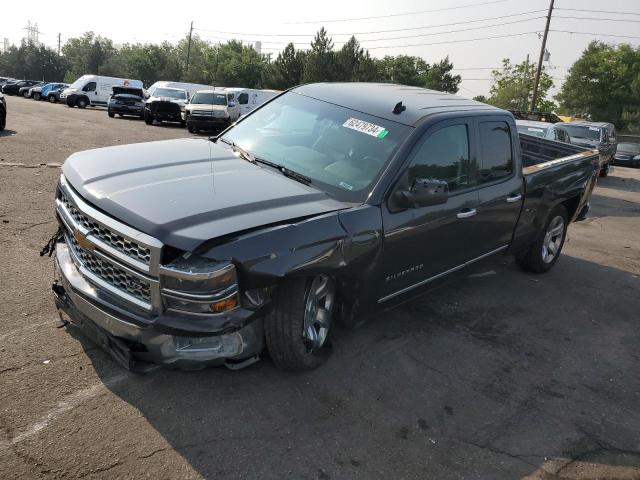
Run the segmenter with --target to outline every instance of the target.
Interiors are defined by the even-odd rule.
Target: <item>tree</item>
[[[573,64],[559,93],[556,97],[560,104],[561,111],[572,116],[589,116],[596,121],[609,121],[614,123],[618,129],[640,132],[640,47],[635,48],[625,44],[616,46],[594,41],[585,50],[580,58]]]
[[[487,103],[488,101],[487,97],[483,95],[478,95],[474,97],[473,96],[473,100],[483,103]]]
[[[429,66],[426,72],[423,74],[424,78],[424,87],[443,92],[456,93],[457,94],[461,80],[461,75],[452,75],[453,64],[450,61],[448,56],[439,62]]]
[[[11,46],[7,51],[0,55],[0,70],[3,74],[12,76],[16,78],[21,78],[50,81],[59,81],[63,79],[67,66],[65,58],[58,56],[55,51],[43,45],[31,42],[27,42],[23,40],[19,47]]]
[[[526,61],[512,66],[509,59],[503,59],[503,65],[502,70],[493,70],[492,75],[492,83],[488,103],[501,108],[516,110],[529,110],[532,97],[536,68],[534,64]],[[548,75],[543,67],[540,78],[538,93],[538,101],[536,111],[551,112],[557,108],[553,102],[547,99],[548,92],[554,85],[552,78]]]
[[[335,52],[333,52],[333,41],[327,34],[323,26],[316,34],[315,38],[311,43],[311,48],[308,52],[303,75],[303,79],[304,83],[322,82],[326,82],[334,80],[335,76]]]
[[[95,34],[91,31],[78,38],[70,38],[61,49],[69,64],[69,69],[65,76],[65,80],[70,82],[85,74],[102,74],[101,68],[117,51],[110,39]]]
[[[280,52],[274,62],[266,65],[263,74],[263,85],[269,88],[286,89],[298,85],[302,83],[304,67],[306,59],[305,51],[296,50],[293,43],[289,43],[282,52]]]

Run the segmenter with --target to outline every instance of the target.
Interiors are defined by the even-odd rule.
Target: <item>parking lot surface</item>
[[[184,129],[171,126],[148,126],[139,120],[109,119],[103,109],[81,110],[9,97],[7,130],[0,135],[0,478],[55,478],[394,479],[640,479],[640,170],[618,168],[595,189],[589,220],[571,226],[563,256],[550,274],[538,276],[521,272],[509,259],[474,269],[465,276],[395,310],[381,313],[357,330],[338,332],[331,357],[325,366],[309,373],[293,374],[277,371],[268,358],[240,372],[221,368],[187,372],[159,369],[143,375],[126,372],[89,342],[60,328],[50,292],[52,261],[37,254],[55,229],[53,199],[59,164],[74,151],[110,145],[190,136]]]

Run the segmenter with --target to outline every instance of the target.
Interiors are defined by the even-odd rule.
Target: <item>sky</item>
[[[25,37],[27,22],[37,23],[40,42],[57,49],[59,32],[63,41],[89,30],[110,38],[117,43],[176,41],[186,35],[193,20],[194,33],[213,42],[236,38],[249,42],[262,41],[262,52],[275,54],[291,41],[304,49],[320,27],[325,26],[337,48],[353,34],[374,57],[402,54],[420,56],[428,62],[436,62],[448,55],[462,79],[460,95],[469,97],[489,93],[491,72],[506,57],[517,63],[525,60],[529,53],[532,63],[537,61],[550,0],[372,0],[365,1],[325,0],[321,2],[305,2],[298,0],[240,0],[232,3],[197,0],[174,2],[161,1],[134,7],[115,2],[83,8],[92,3],[68,3],[52,7],[49,1],[34,0],[28,3],[28,8],[16,1],[0,8],[0,49],[4,38],[15,44]],[[556,0],[547,45],[551,60],[545,63],[559,88],[568,69],[592,40],[640,45],[640,0]]]

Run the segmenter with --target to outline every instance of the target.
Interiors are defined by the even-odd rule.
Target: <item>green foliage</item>
[[[334,81],[383,81],[418,86],[455,93],[460,82],[460,76],[451,74],[453,67],[448,57],[431,65],[420,57],[406,56],[388,56],[381,59],[372,58],[353,36],[340,49],[334,49],[333,41],[325,29],[321,27],[307,50],[296,50],[291,42],[271,63],[268,56],[258,54],[252,46],[233,39],[223,44],[214,44],[194,35],[189,49],[188,36],[173,44],[166,42],[160,44],[138,43],[115,46],[110,39],[88,32],[77,38],[70,38],[62,48],[62,57],[47,47],[23,43],[20,47],[11,47],[6,53],[0,54],[0,74],[52,81],[64,80],[70,82],[85,74],[97,74],[142,80],[147,86],[159,80],[173,80],[215,85],[284,89],[303,83]],[[189,63],[185,62],[189,51]]]
[[[483,103],[488,103],[488,99],[486,96],[482,95],[478,95],[474,97],[473,96],[473,100]]]
[[[572,66],[560,92],[556,97],[563,113],[573,116],[588,117],[595,121],[604,121],[613,122],[618,129],[636,133],[640,132],[640,48],[624,44],[616,46],[594,41],[585,50],[580,58]]]
[[[529,110],[532,97],[536,71],[536,65],[525,61],[519,64],[512,65],[509,59],[503,59],[503,65],[502,70],[493,70],[492,75],[492,85],[487,103],[504,109],[521,110]],[[558,108],[553,102],[547,99],[548,92],[554,85],[552,78],[546,72],[543,66],[540,78],[536,111],[550,112]]]

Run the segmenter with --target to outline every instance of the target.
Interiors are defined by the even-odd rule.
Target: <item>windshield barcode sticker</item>
[[[354,118],[350,118],[343,123],[343,128],[344,127],[364,133],[374,137],[381,138],[385,138],[389,131],[383,127],[361,120]]]

